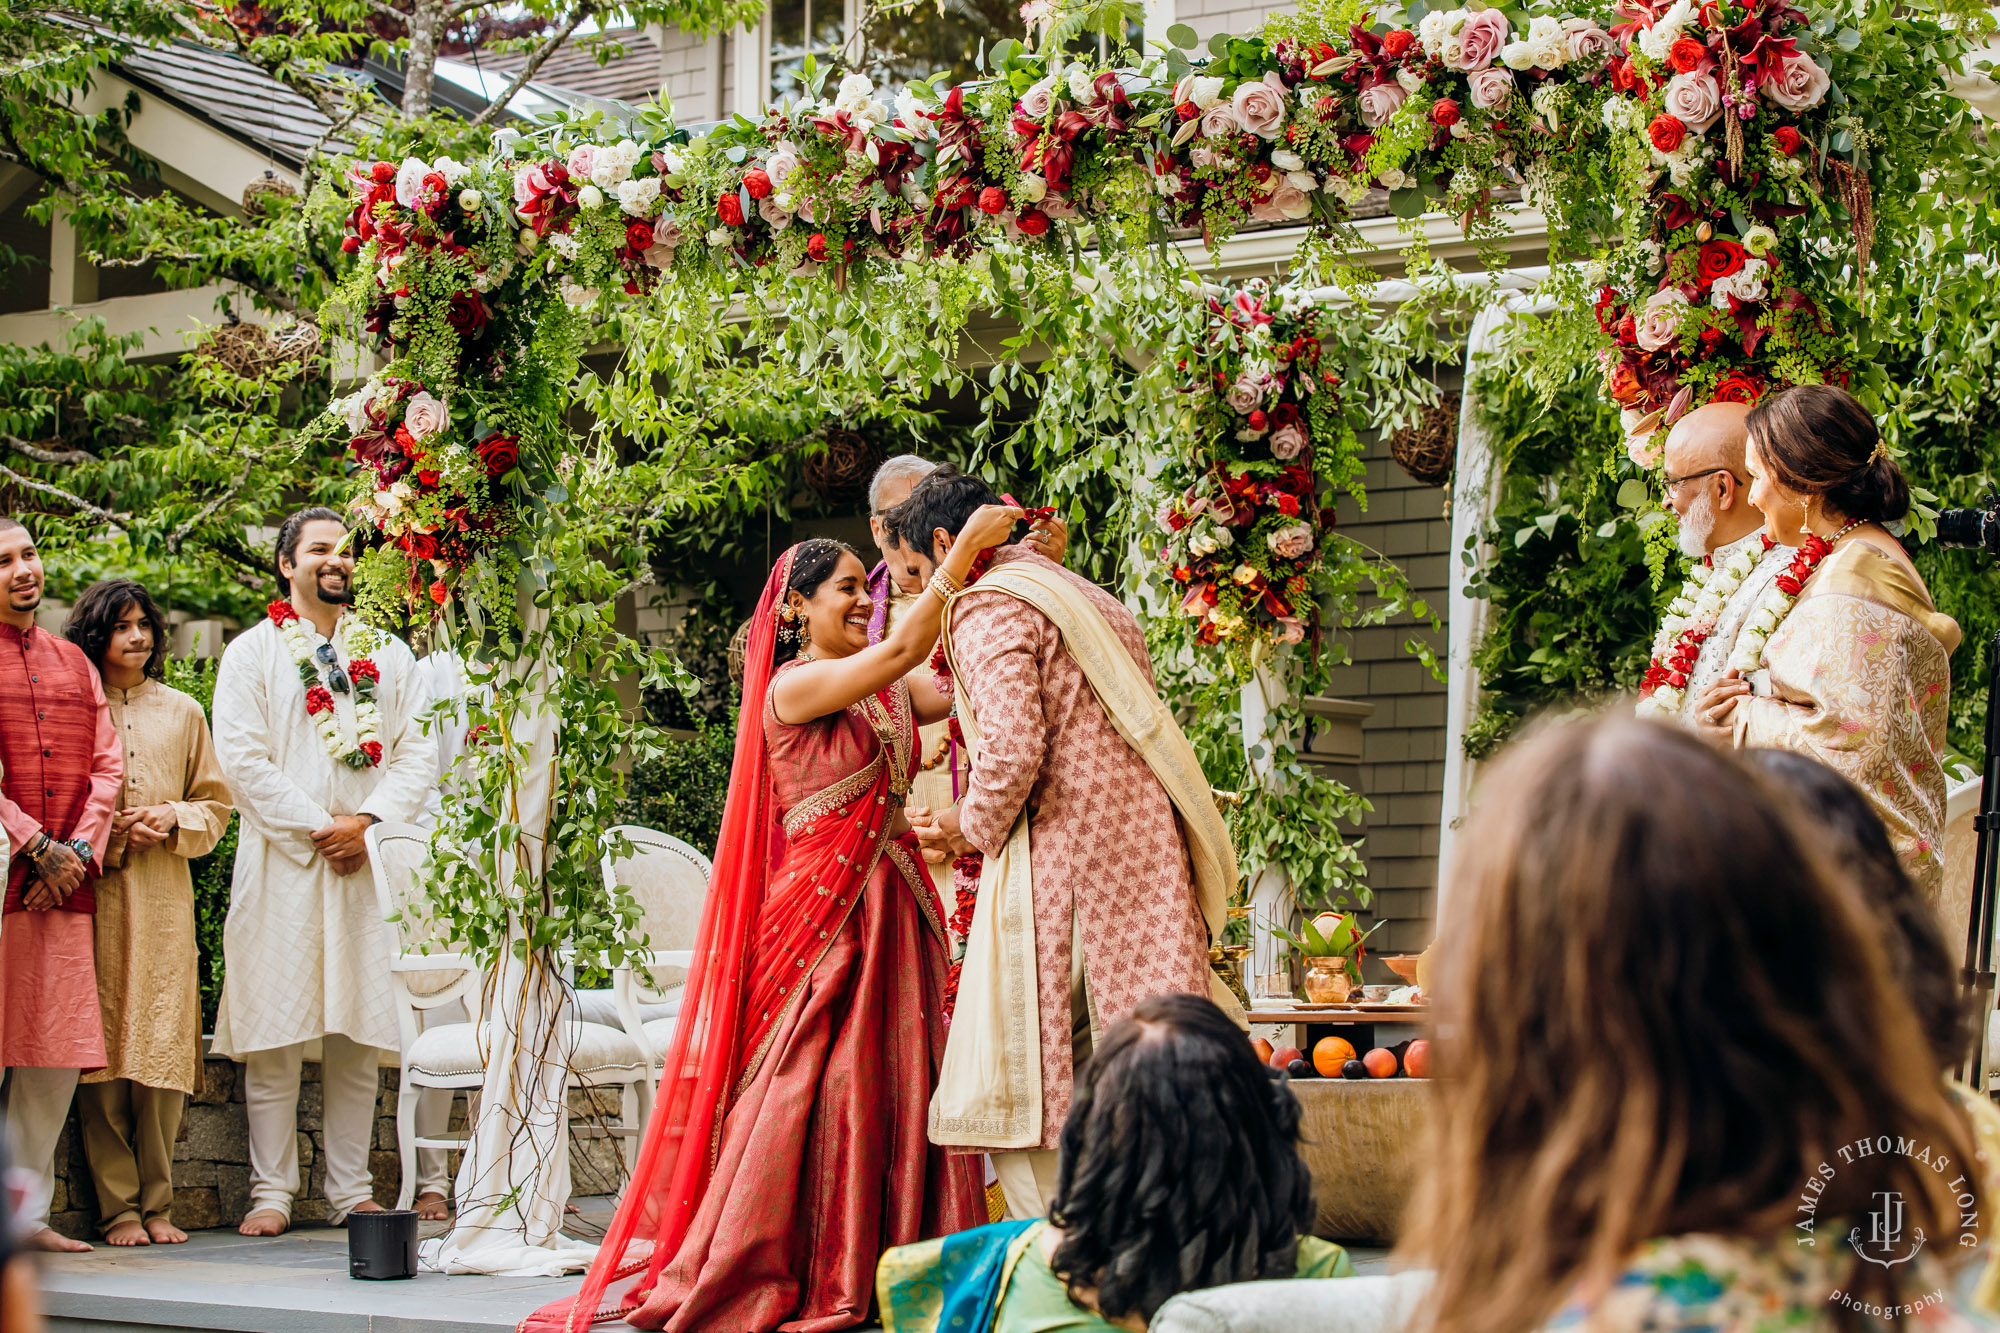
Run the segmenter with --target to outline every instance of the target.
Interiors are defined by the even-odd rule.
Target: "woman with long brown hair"
[[[1746,418],[1751,501],[1765,516],[1769,535],[1798,554],[1745,622],[1730,663],[1732,670],[1697,703],[1694,717],[1723,743],[1780,748],[1809,755],[1843,774],[1868,794],[1912,876],[1935,906],[1943,886],[1944,755],[1951,686],[1949,660],[1962,635],[1954,619],[1938,611],[1908,555],[1887,527],[1910,510],[1910,490],[1867,410],[1843,389],[1816,384],[1785,389],[1759,403]]]
[[[1858,1325],[1867,1312],[1905,1306],[1915,1327],[1961,1328],[1939,1261],[1972,1252],[1980,1203],[1972,1144],[1938,1077],[1933,1046],[1893,982],[1873,912],[1758,775],[1680,730],[1627,717],[1552,726],[1511,750],[1481,784],[1433,965],[1439,1076],[1426,1176],[1411,1210],[1406,1255],[1437,1270],[1434,1333],[1510,1333],[1576,1325],[1622,1333],[1654,1328],[1829,1329]]]

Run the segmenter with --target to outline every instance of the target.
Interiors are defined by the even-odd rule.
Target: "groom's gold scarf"
[[[999,855],[985,858],[939,1085],[930,1107],[930,1138],[940,1144],[1001,1150],[1039,1147],[1042,1137],[1040,1026],[1028,816],[1024,807]],[[1220,937],[1239,875],[1234,849],[1195,753],[1176,721],[1099,610],[1062,574],[1022,561],[992,569],[976,586],[1020,598],[1054,623],[1117,733],[1145,759],[1173,803],[1189,851],[1193,893],[1212,939]],[[965,678],[959,673],[956,707],[969,752],[976,763],[980,736]],[[1240,1004],[1211,972],[1211,995],[1241,1024]],[[957,674],[947,606],[942,635],[947,660]]]

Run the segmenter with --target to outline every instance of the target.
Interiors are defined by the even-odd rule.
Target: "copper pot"
[[[1347,970],[1346,960],[1339,957],[1313,957],[1305,960],[1304,987],[1309,1002],[1317,1004],[1337,1004],[1347,1000],[1353,988]]]

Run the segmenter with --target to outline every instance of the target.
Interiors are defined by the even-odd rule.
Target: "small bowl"
[[[1386,985],[1369,985],[1361,988],[1360,997],[1363,1002],[1372,1003],[1381,1003],[1386,1002],[1391,992],[1399,988]]]
[[[1381,956],[1380,960],[1408,985],[1417,985],[1417,966],[1422,955],[1401,955],[1399,956]]]

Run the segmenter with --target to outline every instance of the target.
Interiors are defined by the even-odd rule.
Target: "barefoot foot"
[[[137,1220],[128,1220],[112,1226],[106,1233],[104,1239],[107,1244],[117,1247],[130,1247],[150,1245],[151,1239],[145,1227]]]
[[[434,1191],[427,1191],[418,1195],[413,1204],[420,1221],[436,1221],[447,1220],[449,1216],[449,1206],[446,1197],[441,1193]]]
[[[289,1221],[285,1214],[273,1209],[259,1209],[248,1214],[239,1226],[239,1234],[254,1237],[274,1237],[283,1234],[288,1229]]]
[[[94,1248],[87,1243],[62,1236],[51,1228],[45,1227],[28,1237],[23,1243],[26,1248],[49,1252],[89,1252]]]
[[[146,1232],[154,1243],[165,1244],[174,1244],[185,1243],[188,1239],[187,1233],[175,1226],[165,1217],[155,1217],[146,1220],[144,1224]]]

